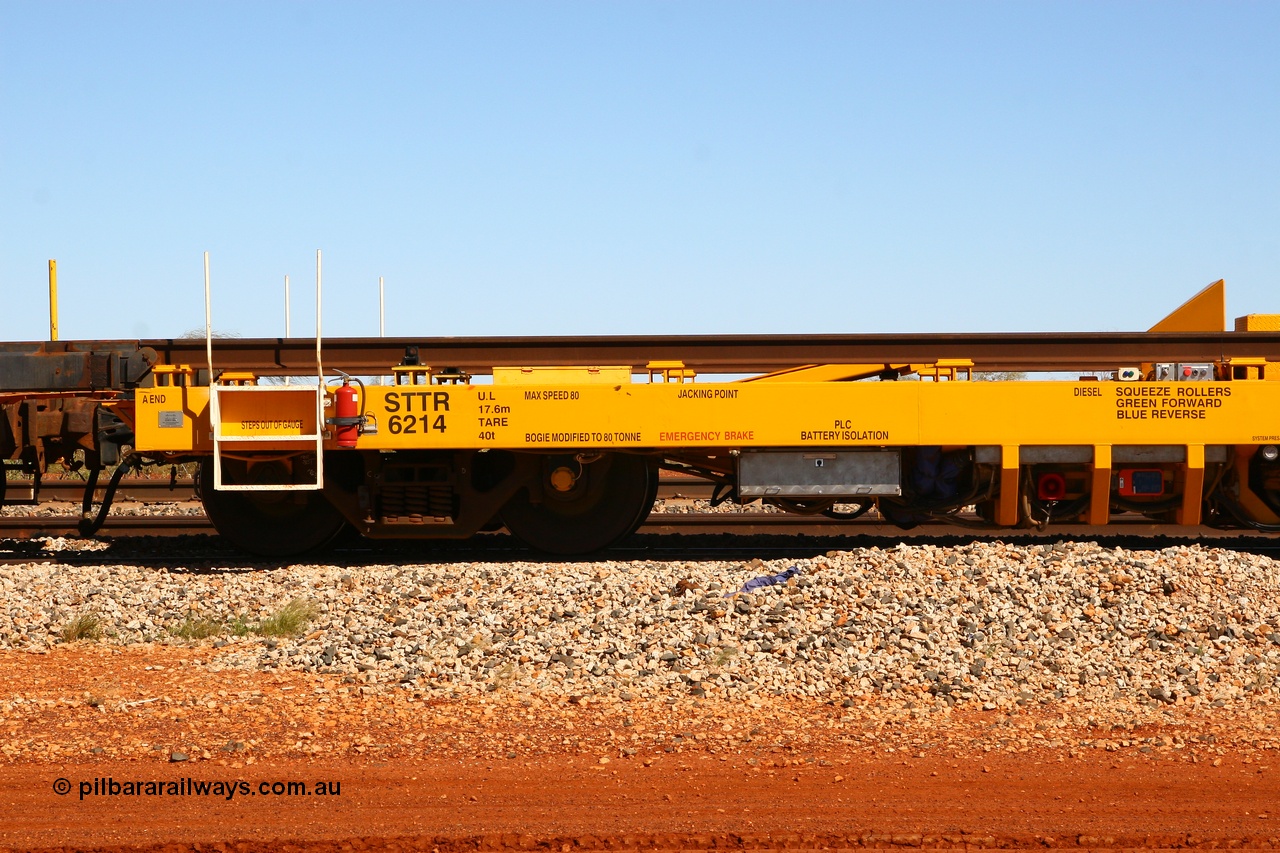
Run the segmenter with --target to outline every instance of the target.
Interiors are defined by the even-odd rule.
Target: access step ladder
[[[209,408],[213,447],[214,489],[221,491],[290,491],[321,490],[324,483],[324,457],[326,388],[321,357],[321,253],[316,251],[316,385],[260,385],[253,373],[225,372],[219,376],[214,372],[209,253],[204,253],[205,326],[206,350],[210,380]],[[264,462],[314,453],[315,459],[314,478],[299,482],[273,483],[228,483],[224,481],[223,457],[248,458]]]
[[[224,374],[210,389],[210,416],[212,431],[215,489],[226,491],[286,491],[323,489],[324,411],[325,386],[266,386],[254,384],[234,384],[241,378]],[[282,483],[224,483],[222,459],[224,455],[249,454],[261,455],[266,451],[315,454],[315,476],[313,481]]]

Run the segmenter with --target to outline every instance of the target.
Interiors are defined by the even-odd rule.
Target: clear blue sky
[[[312,329],[315,249],[324,249],[327,334],[377,334],[377,276],[386,276],[389,335],[1052,330],[1143,329],[1214,278],[1227,278],[1230,315],[1280,309],[1280,3],[812,2],[81,3],[0,1],[0,340],[47,337],[46,262],[59,259],[62,338],[175,336],[203,324],[202,251],[212,252],[215,326],[247,336],[282,335],[282,276],[294,282],[294,331]]]

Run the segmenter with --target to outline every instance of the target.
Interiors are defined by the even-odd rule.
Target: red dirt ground
[[[1273,771],[1274,750],[1227,737],[1218,708],[1216,722],[1184,716],[1164,729],[1177,736],[1140,752],[1137,738],[1120,749],[1081,748],[1077,731],[1043,746],[1044,712],[902,718],[866,738],[829,706],[698,707],[529,700],[420,699],[352,691],[320,676],[211,670],[211,648],[60,648],[46,654],[0,653],[0,850],[454,850],[773,849],[1039,847],[1105,848],[1280,847],[1280,765]],[[251,792],[263,781],[339,782],[337,796],[149,794],[92,795],[94,779],[116,782],[244,781]],[[1212,729],[1220,734],[1211,748],[1188,735]],[[999,727],[1007,747],[982,740]],[[193,759],[175,764],[169,754],[181,748]],[[70,782],[66,795],[53,790],[58,778]]]

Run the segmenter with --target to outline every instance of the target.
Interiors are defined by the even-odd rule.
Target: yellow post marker
[[[1110,516],[1110,488],[1112,472],[1112,445],[1095,445],[1093,449],[1093,463],[1091,475],[1091,495],[1088,516],[1088,523],[1096,526],[1108,524]]]
[[[50,259],[48,263],[49,279],[50,321],[50,341],[58,341],[57,283],[57,263],[56,259]]]
[[[1205,476],[1205,448],[1203,444],[1193,444],[1186,447],[1187,454],[1182,503],[1177,512],[1176,521],[1179,525],[1192,526],[1200,524]]]
[[[1001,526],[1010,527],[1017,525],[1019,517],[1020,481],[1020,449],[1018,445],[1003,445],[1001,454],[1000,491],[996,509],[996,523]]]

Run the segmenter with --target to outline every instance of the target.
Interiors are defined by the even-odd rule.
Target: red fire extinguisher
[[[342,384],[335,393],[334,416],[330,421],[335,427],[336,446],[343,448],[355,448],[362,420],[359,409],[359,396],[355,388],[351,386],[349,378],[344,378]]]

